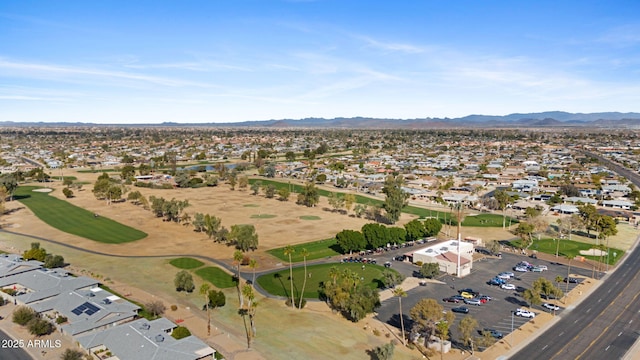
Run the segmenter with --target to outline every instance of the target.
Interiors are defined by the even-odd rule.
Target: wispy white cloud
[[[187,86],[208,88],[213,86],[209,84],[186,80],[155,76],[129,72],[107,70],[85,67],[77,67],[47,64],[43,64],[12,61],[0,58],[0,75],[11,77],[20,77],[49,79],[54,78],[58,80],[72,80],[77,81],[78,77],[82,77],[94,80],[99,79],[110,80],[122,80],[174,87],[183,87]],[[8,70],[3,75],[2,70]]]
[[[148,64],[132,63],[123,66],[127,68],[138,69],[173,69],[206,72],[220,70],[228,70],[248,72],[252,71],[250,68],[244,67],[209,61],[203,61],[201,62],[182,62],[170,63]]]
[[[387,42],[371,38],[371,37],[360,35],[354,35],[354,39],[355,38],[362,41],[369,47],[385,51],[394,52],[398,52],[412,54],[417,54],[426,52],[432,50],[426,47],[406,43],[394,42]]]
[[[595,42],[605,43],[613,46],[622,47],[626,47],[635,46],[640,43],[640,24],[628,24],[624,25],[621,25],[610,29],[597,38]]]

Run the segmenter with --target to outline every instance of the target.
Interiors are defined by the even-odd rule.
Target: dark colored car
[[[491,336],[497,339],[502,339],[504,335],[501,332],[494,329],[488,328],[484,328],[481,334],[485,332],[487,332],[491,334]]]
[[[469,309],[466,307],[456,307],[451,309],[452,312],[461,313],[465,313],[465,314],[469,313]]]
[[[447,297],[449,298],[445,298],[441,299],[445,302],[458,303],[461,301],[459,299],[452,297]]]
[[[566,282],[573,283],[579,283],[579,280],[577,278],[573,278],[569,277],[571,278],[564,278],[563,282],[564,280],[565,284]]]

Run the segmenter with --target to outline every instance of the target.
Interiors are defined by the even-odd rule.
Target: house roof
[[[161,318],[152,321],[141,319],[123,324],[100,331],[77,337],[78,342],[87,350],[102,345],[108,348],[110,352],[122,360],[137,360],[141,359],[150,360],[193,360],[213,355],[216,351],[196,337],[191,336],[178,340],[169,335],[177,325],[165,318]]]
[[[69,277],[65,271],[59,270],[53,270],[39,269],[33,271],[25,272],[11,276],[0,278],[0,287],[4,287],[14,285],[19,285],[27,289],[26,294],[17,295],[16,298],[22,302],[28,304],[59,295],[59,294],[99,285],[97,281],[86,277]]]

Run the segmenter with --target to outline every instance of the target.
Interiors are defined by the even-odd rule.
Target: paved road
[[[510,358],[516,360],[527,360],[532,358],[532,354],[541,359],[621,359],[638,337],[640,326],[640,302],[638,298],[640,291],[640,247],[636,247],[629,255],[625,262],[614,272],[607,276],[605,282],[584,301],[538,338]]]
[[[21,348],[13,346],[14,344],[12,339],[4,332],[0,331],[0,359],[5,360],[31,360],[33,359],[26,351]],[[8,321],[6,320],[0,320],[3,321]]]

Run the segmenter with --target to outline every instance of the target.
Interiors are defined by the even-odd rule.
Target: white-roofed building
[[[459,278],[470,274],[472,268],[474,247],[472,243],[468,242],[453,240],[449,240],[444,242],[425,247],[405,255],[409,257],[414,264],[418,262],[427,263],[438,263],[440,267],[440,271],[450,274],[457,274],[458,260],[458,253],[460,254],[459,258],[460,264],[460,271]]]

